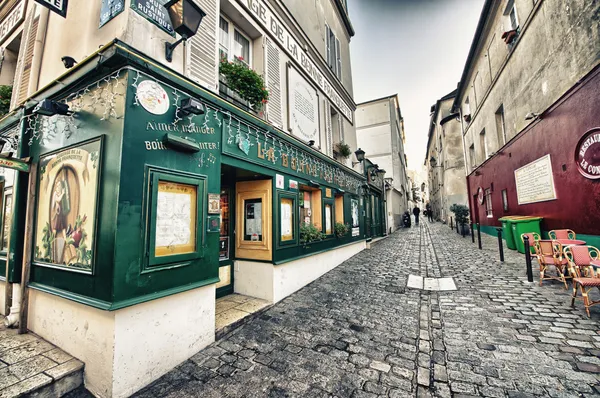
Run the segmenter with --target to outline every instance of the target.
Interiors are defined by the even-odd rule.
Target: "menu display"
[[[251,199],[245,201],[244,212],[245,210],[244,219],[245,223],[244,234],[245,232],[244,240],[255,241],[262,241],[262,199]]]
[[[197,186],[191,185],[162,181],[159,181],[156,214],[155,256],[162,256],[194,252],[196,249],[196,239],[197,211],[196,207],[197,199]]]
[[[281,198],[281,241],[289,241],[294,239],[293,232],[293,200],[289,198]]]

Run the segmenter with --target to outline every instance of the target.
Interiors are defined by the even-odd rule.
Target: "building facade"
[[[397,95],[390,96],[358,104],[356,114],[357,145],[365,151],[367,157],[386,171],[386,181],[387,231],[391,233],[400,227],[402,215],[409,207],[410,198],[406,165],[407,159],[404,149],[405,139],[404,122],[401,113]]]
[[[377,234],[366,227],[375,224],[372,198],[384,190],[381,172],[369,178],[370,167],[354,159],[356,144],[349,45],[354,32],[343,0],[321,0],[307,7],[303,1],[255,0],[193,0],[205,15],[196,34],[167,54],[166,48],[180,38],[162,0],[100,0],[42,3],[31,0],[12,0],[0,4],[0,45],[3,55],[0,83],[12,87],[11,112],[0,121],[1,152],[13,154],[12,163],[2,158],[2,189],[2,242],[0,276],[1,311],[14,326],[17,322],[85,362],[85,386],[98,397],[127,397],[215,340],[215,297],[235,292],[276,303],[366,247],[365,240]],[[245,95],[225,72],[228,65],[261,78],[269,100],[262,102]]]
[[[599,203],[596,199],[599,188],[597,176],[598,153],[594,129],[600,125],[598,106],[597,72],[600,55],[600,41],[597,18],[600,6],[597,2],[564,2],[557,0],[530,1],[522,0],[489,0],[485,3],[458,89],[453,110],[461,114],[468,173],[468,185],[472,221],[481,223],[483,232],[499,225],[498,219],[507,215],[533,215],[543,217],[542,231],[565,228],[574,230],[590,244],[600,245],[598,224]]]
[[[428,178],[430,193],[429,203],[435,219],[449,224],[453,213],[449,210],[453,204],[468,205],[468,199],[465,175],[465,167],[462,132],[459,114],[451,112],[456,90],[439,99],[432,107],[431,122],[429,128],[427,150],[424,164],[428,171]]]

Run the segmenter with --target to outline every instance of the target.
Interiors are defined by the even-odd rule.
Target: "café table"
[[[582,240],[572,239],[555,239],[560,243],[564,246],[579,245],[584,245],[587,243],[586,242]]]

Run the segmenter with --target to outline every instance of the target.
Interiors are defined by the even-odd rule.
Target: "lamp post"
[[[165,53],[165,57],[168,62],[172,62],[173,53],[175,48],[183,41],[185,41],[196,34],[202,20],[206,14],[193,0],[169,0],[164,6],[167,10],[174,30],[181,36],[181,39],[173,43],[166,43]]]
[[[364,151],[360,148],[359,148],[354,152],[357,160],[357,162],[352,162],[352,167],[353,167],[357,164],[361,163],[364,160],[365,156],[365,151]]]

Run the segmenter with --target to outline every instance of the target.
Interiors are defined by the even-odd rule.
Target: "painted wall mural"
[[[35,247],[34,260],[41,265],[59,266],[74,270],[91,272],[93,267],[96,211],[101,141],[97,140],[40,157],[37,211],[35,234]]]

